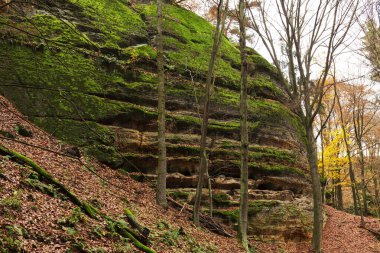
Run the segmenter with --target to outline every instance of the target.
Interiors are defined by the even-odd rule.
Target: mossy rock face
[[[155,4],[132,3],[122,0],[49,0],[31,10],[27,8],[28,20],[12,12],[1,16],[0,35],[3,39],[0,43],[0,93],[10,100],[22,113],[39,126],[63,141],[82,148],[89,154],[114,168],[151,173],[155,171],[157,160],[156,136],[152,133],[157,132],[157,86],[155,36],[156,8]],[[172,136],[168,140],[168,172],[192,176],[196,174],[199,162],[199,139],[201,124],[198,112],[202,104],[204,82],[207,71],[214,27],[204,19],[189,11],[174,5],[165,5],[164,38],[166,51],[165,64],[167,76],[167,133]],[[307,177],[303,142],[305,133],[299,118],[287,105],[288,99],[281,88],[275,68],[254,50],[248,50],[249,60],[249,138],[253,148],[250,153],[250,177],[254,179],[264,176],[282,176]],[[224,38],[216,68],[216,79],[211,98],[208,148],[211,172],[215,176],[221,175],[237,177],[239,173],[239,147],[240,125],[239,116],[240,58],[237,46]]]
[[[248,215],[249,224],[248,229],[249,236],[257,240],[270,241],[275,240],[299,242],[307,241],[311,238],[312,224],[312,210],[311,203],[306,199],[297,199],[292,202],[287,201],[269,200],[258,200],[249,202]],[[225,210],[214,210],[214,216],[226,223],[236,227],[239,219],[239,209],[231,209]]]

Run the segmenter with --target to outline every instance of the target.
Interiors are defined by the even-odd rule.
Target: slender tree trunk
[[[239,228],[239,236],[243,246],[248,253],[248,240],[247,236],[248,224],[248,150],[249,146],[248,133],[248,124],[247,85],[248,67],[246,49],[245,7],[245,0],[239,0],[239,16],[240,38],[241,67],[241,83],[240,106],[240,112],[241,118],[240,122],[241,132],[241,164],[240,187],[240,205]]]
[[[335,179],[332,179],[332,194],[331,192],[332,200],[332,205],[335,209],[336,207],[336,190],[335,183]]]
[[[337,103],[339,111],[340,124],[343,132],[343,136],[347,154],[349,166],[349,173],[351,185],[352,194],[354,206],[354,211],[355,215],[358,215],[359,213],[357,197],[357,187],[354,170],[353,169],[353,165],[350,147],[349,146],[348,138],[345,125],[344,126],[343,113],[341,106],[339,95],[337,93]],[[334,86],[336,93],[336,85],[335,88]]]
[[[323,126],[322,126],[321,127],[321,131],[320,135],[321,141],[321,158],[322,176],[323,183],[322,188],[322,203],[325,204],[326,202],[325,195],[327,182],[326,181],[325,174],[325,170],[324,153],[324,145],[323,130]],[[321,124],[322,125],[322,122]]]
[[[365,165],[363,149],[361,141],[358,140],[359,150],[359,161],[361,173],[361,184],[362,192],[363,210],[363,215],[367,215],[368,211],[366,193],[365,174]]]
[[[336,188],[337,200],[337,209],[339,210],[343,210],[343,197],[342,184],[341,186],[340,181],[339,179],[338,184]]]
[[[322,227],[323,222],[322,211],[322,203],[321,188],[320,179],[318,171],[318,159],[316,149],[315,137],[313,132],[312,125],[309,125],[309,127],[306,127],[307,141],[307,153],[311,174],[312,183],[313,191],[313,211],[314,215],[313,222],[313,235],[312,242],[313,250],[317,253],[321,253],[322,235]]]
[[[157,28],[157,62],[159,79],[158,90],[158,151],[157,182],[157,186],[156,203],[166,208],[167,208],[166,189],[167,160],[166,155],[166,144],[165,133],[166,129],[165,120],[165,75],[164,70],[163,47],[162,33],[163,13],[162,9],[163,5],[162,0],[157,0],[157,13],[158,17]]]
[[[376,174],[373,180],[374,181],[375,195],[376,206],[377,212],[377,216],[380,217],[380,201],[379,197],[378,180],[377,176]]]
[[[199,218],[201,202],[202,191],[204,184],[205,174],[207,170],[207,156],[206,152],[207,136],[207,132],[209,116],[209,107],[212,79],[214,72],[215,63],[219,47],[221,29],[220,29],[222,18],[223,2],[225,1],[221,0],[219,2],[217,18],[217,23],[214,35],[214,38],[211,56],[208,69],[205,91],[201,131],[200,152],[200,163],[199,170],[198,181],[195,200],[193,211],[193,220],[195,225],[199,226]]]
[[[210,176],[208,170],[206,172],[208,186],[209,196],[209,209],[210,217],[213,217],[213,200],[212,185]],[[207,164],[207,169],[208,167],[208,162]]]

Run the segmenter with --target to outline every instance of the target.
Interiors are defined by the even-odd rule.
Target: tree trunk
[[[361,173],[361,185],[362,193],[363,211],[363,215],[367,215],[368,211],[366,193],[365,174],[365,165],[363,149],[361,141],[358,140],[359,150],[359,161]]]
[[[213,200],[212,185],[210,176],[208,170],[206,172],[208,186],[209,196],[209,211],[210,217],[213,217]],[[208,164],[207,167],[208,169]]]
[[[339,210],[343,210],[343,196],[342,187],[340,183],[340,179],[338,182],[338,184],[336,188],[337,202],[337,209]]]
[[[241,67],[241,83],[240,106],[240,113],[241,121],[240,119],[241,129],[241,158],[240,201],[239,233],[240,239],[245,250],[248,252],[248,240],[247,236],[248,224],[248,150],[249,146],[248,133],[248,113],[247,96],[247,83],[248,67],[246,49],[245,7],[245,0],[239,0],[239,16],[240,38]]]
[[[357,199],[357,194],[356,183],[355,174],[353,170],[353,165],[350,147],[349,146],[347,134],[343,119],[343,112],[341,107],[339,95],[337,93],[337,103],[339,111],[340,120],[340,124],[343,132],[343,136],[345,144],[348,159],[349,165],[349,173],[351,185],[352,194],[354,206],[354,211],[355,215],[358,215],[359,213]],[[336,86],[334,86],[335,91],[336,93]]]
[[[335,183],[335,179],[332,179],[332,188],[331,197],[332,195],[331,199],[332,203],[331,201],[333,207],[336,208],[336,190]]]
[[[377,176],[376,174],[373,180],[374,181],[375,195],[376,206],[377,212],[377,216],[380,217],[380,201],[379,196],[378,181]]]
[[[313,191],[313,211],[314,215],[313,222],[313,235],[312,242],[313,250],[317,253],[321,253],[322,235],[322,226],[323,222],[322,211],[322,205],[321,188],[320,179],[318,171],[318,159],[316,149],[315,137],[313,131],[311,123],[308,128],[306,126],[307,142],[307,153],[311,174],[312,183]]]
[[[162,0],[157,0],[157,13],[158,17],[157,28],[157,62],[159,79],[158,90],[158,156],[157,177],[156,200],[157,203],[165,208],[168,206],[166,196],[166,179],[167,169],[166,146],[165,131],[166,127],[165,122],[165,77],[164,68],[163,49],[162,30],[163,16],[162,7],[163,5]]]
[[[219,39],[221,31],[220,27],[222,19],[223,0],[220,0],[219,3],[216,29],[215,29],[213,45],[211,56],[209,63],[206,84],[205,89],[205,93],[203,111],[202,123],[201,130],[200,153],[200,162],[198,180],[194,206],[193,217],[194,224],[198,226],[200,225],[199,218],[200,209],[202,192],[204,181],[205,174],[207,170],[207,156],[206,152],[207,136],[207,132],[209,116],[209,107],[212,79],[214,72],[215,63],[219,47]]]
[[[323,183],[322,188],[322,203],[325,204],[326,202],[326,198],[325,194],[326,190],[327,181],[325,177],[325,169],[324,152],[324,144],[323,131],[323,127],[321,122],[321,131],[320,135],[321,139],[321,158],[322,176]],[[322,120],[321,121],[322,123]]]

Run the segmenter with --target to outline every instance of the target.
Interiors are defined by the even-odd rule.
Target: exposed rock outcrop
[[[16,105],[18,109],[32,121],[63,141],[76,146],[114,168],[147,174],[146,179],[152,179],[156,168],[156,87],[157,81],[155,61],[156,55],[154,37],[155,6],[150,4],[132,4],[119,0],[108,1],[86,0],[47,0],[35,5],[19,4],[20,12],[10,11],[1,17],[4,21],[0,27],[0,79],[0,92]],[[250,214],[252,235],[275,235],[287,240],[283,232],[285,228],[302,239],[308,239],[308,235],[298,232],[308,228],[297,222],[296,216],[305,212],[305,222],[310,218],[310,210],[299,208],[297,202],[301,196],[309,195],[310,188],[303,144],[304,132],[299,118],[289,109],[287,97],[281,88],[275,68],[271,65],[254,50],[250,50],[249,104],[250,136],[250,194],[252,201],[260,201],[264,205]],[[205,20],[191,12],[177,6],[167,5],[165,23],[167,85],[168,165],[168,187],[187,196],[195,185],[198,166],[200,123],[199,113],[202,103],[202,90],[208,63],[208,57],[211,46],[213,27]],[[217,63],[215,85],[212,96],[208,146],[212,187],[216,194],[225,194],[229,205],[234,207],[238,197],[236,192],[239,187],[239,51],[232,43],[224,38],[221,58]],[[225,202],[216,201],[216,213],[223,210]],[[183,199],[191,203],[191,196]]]

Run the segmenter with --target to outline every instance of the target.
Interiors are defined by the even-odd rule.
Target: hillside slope
[[[228,238],[216,235],[204,229],[197,229],[191,223],[189,213],[173,208],[165,210],[154,204],[154,192],[148,185],[137,182],[121,171],[116,171],[98,163],[85,156],[75,157],[72,147],[63,144],[29,122],[4,98],[0,96],[0,113],[1,123],[0,132],[8,137],[0,137],[0,145],[10,148],[32,159],[82,200],[87,202],[114,220],[126,220],[124,208],[131,210],[139,222],[150,229],[151,247],[158,252],[191,252],[198,253],[235,252],[244,252],[234,238]],[[14,161],[11,156],[0,155],[0,253],[21,252],[96,252],[125,253],[138,251],[130,240],[123,238],[115,232],[115,225],[101,217],[97,220],[89,217],[70,201],[55,187],[44,182],[34,174],[29,166]],[[380,243],[370,232],[359,227],[360,217],[345,213],[326,206],[327,220],[323,237],[323,247],[325,253],[373,253],[380,252]],[[280,252],[295,253],[309,253],[309,243],[303,242],[262,241],[258,237],[251,241],[258,253],[276,253]],[[376,219],[366,218],[366,225],[374,230],[380,230],[380,222]]]
[[[237,252],[243,252],[234,238],[227,238],[216,235],[206,230],[195,228],[190,222],[188,213],[175,209],[164,210],[155,204],[154,191],[147,185],[134,181],[124,173],[116,171],[92,161],[87,157],[81,156],[80,161],[69,157],[66,148],[50,135],[31,124],[5,100],[0,96],[1,133],[6,133],[10,139],[0,138],[0,144],[12,149],[32,159],[82,200],[97,208],[101,212],[106,214],[113,220],[125,220],[124,209],[127,208],[133,212],[139,222],[151,230],[151,247],[158,252],[228,252],[232,248]],[[119,236],[110,222],[101,217],[97,220],[90,218],[64,196],[53,186],[37,180],[30,167],[12,160],[10,156],[0,155],[0,253],[17,252],[136,252],[132,242]],[[31,133],[31,137],[23,137],[24,131],[20,131],[21,128]]]

